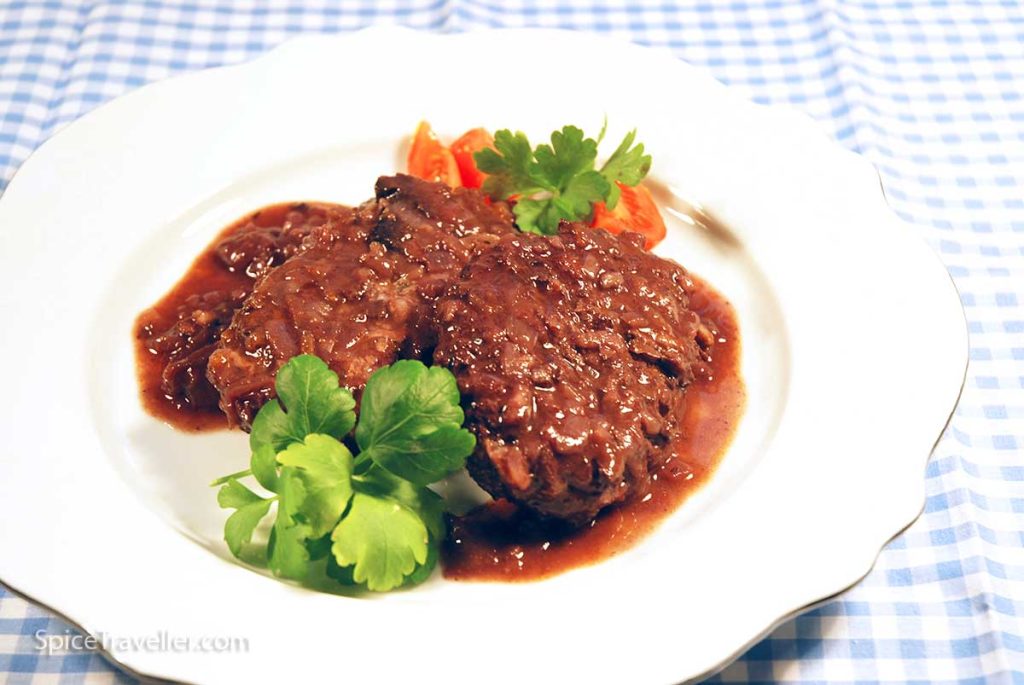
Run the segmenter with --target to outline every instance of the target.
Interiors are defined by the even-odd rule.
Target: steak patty
[[[692,287],[684,268],[642,250],[643,238],[632,233],[617,237],[589,227],[563,224],[557,236],[509,235],[470,263],[436,306],[439,334],[433,362],[450,368],[458,380],[470,428],[477,434],[478,446],[468,465],[472,477],[492,495],[511,499],[543,515],[581,523],[590,519],[603,507],[644,492],[653,474],[671,455],[669,444],[680,431],[686,389],[702,359],[702,346],[711,342],[697,315],[688,308],[687,288]]]
[[[470,473],[491,495],[510,499],[541,515],[582,524],[606,506],[643,493],[659,468],[672,456],[670,444],[681,432],[686,387],[701,370],[712,337],[688,305],[689,278],[682,267],[644,251],[642,237],[630,233],[618,237],[578,224],[564,224],[555,237],[518,233],[505,203],[489,204],[481,193],[400,175],[378,179],[375,198],[357,208],[336,208],[307,217],[300,231],[247,231],[217,252],[225,263],[257,277],[251,291],[224,330],[200,340],[211,351],[206,374],[231,422],[247,429],[259,408],[273,396],[276,371],[293,356],[307,352],[321,357],[357,395],[373,371],[400,358],[415,358],[450,368],[457,378],[470,426],[479,442],[469,462]]]
[[[344,206],[321,203],[301,202],[256,212],[241,223],[236,230],[219,242],[215,249],[217,257],[230,272],[242,272],[256,279],[301,251],[305,237],[322,226],[346,220],[350,210]]]
[[[514,232],[511,214],[505,204],[488,205],[477,191],[458,189],[404,175],[379,178],[376,189],[377,198],[315,229],[305,240],[299,253],[264,273],[211,354],[206,375],[220,394],[220,406],[231,422],[248,429],[259,408],[274,395],[273,381],[278,369],[293,356],[307,352],[321,357],[339,376],[340,383],[358,392],[374,370],[401,357],[419,358],[430,351],[435,335],[430,322],[433,302],[471,257],[503,235]]]
[[[230,324],[235,313],[248,297],[254,280],[302,250],[306,236],[318,228],[350,214],[349,208],[321,203],[290,203],[264,208],[245,217],[229,228],[220,240],[212,246],[212,268],[223,269],[237,276],[232,286],[189,294],[169,312],[167,307],[155,306],[141,316],[137,335],[148,353],[161,359],[160,389],[164,397],[176,406],[200,410],[218,408],[220,396],[207,380],[208,357],[217,347],[221,334]]]

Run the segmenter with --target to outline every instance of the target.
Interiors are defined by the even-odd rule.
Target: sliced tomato
[[[471,188],[481,188],[487,175],[480,171],[477,166],[474,157],[475,153],[486,148],[494,148],[494,138],[488,131],[482,128],[476,128],[468,131],[449,146],[457,163],[463,186]]]
[[[461,179],[458,166],[451,151],[442,144],[426,121],[421,121],[414,134],[410,145],[407,162],[408,174],[430,181],[441,181],[453,187],[461,186]]]
[[[650,192],[643,186],[627,186],[617,182],[621,192],[620,199],[614,209],[610,210],[601,202],[594,205],[592,226],[605,229],[614,234],[630,231],[639,233],[645,237],[645,248],[649,250],[666,237],[666,226]]]

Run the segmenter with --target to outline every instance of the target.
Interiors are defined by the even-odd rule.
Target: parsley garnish
[[[309,579],[315,563],[326,558],[325,574],[341,584],[360,584],[372,591],[385,591],[424,580],[436,565],[439,546],[445,534],[443,500],[426,486],[461,468],[476,444],[472,434],[462,427],[463,418],[456,381],[449,371],[414,361],[399,361],[374,373],[367,384],[357,425],[352,392],[339,386],[338,377],[316,356],[303,355],[293,358],[279,370],[275,385],[279,399],[265,404],[254,421],[250,439],[251,469],[216,480],[220,507],[235,509],[225,524],[224,537],[234,556],[252,558],[254,532],[276,502],[276,511],[265,549],[254,556],[278,576],[296,580]],[[251,475],[273,495],[264,498],[240,483],[238,479]],[[354,428],[359,452],[355,457],[342,440]]]
[[[542,144],[533,149],[525,133],[502,129],[495,134],[494,149],[486,148],[473,155],[479,170],[488,175],[482,189],[488,195],[500,199],[517,198],[513,209],[519,230],[542,234],[555,234],[561,220],[575,221],[589,219],[595,202],[604,202],[611,210],[617,204],[620,192],[616,182],[635,187],[645,176],[651,167],[651,156],[644,154],[644,144],[633,145],[636,135],[635,130],[628,133],[618,147],[599,170],[595,168],[598,147],[604,136],[604,128],[596,139],[586,138],[582,130],[570,125],[552,133],[550,144]]]

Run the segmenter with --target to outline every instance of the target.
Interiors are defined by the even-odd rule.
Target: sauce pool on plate
[[[589,524],[577,528],[553,519],[540,519],[505,500],[492,501],[460,517],[452,517],[441,555],[444,577],[455,580],[506,581],[536,580],[606,559],[634,546],[709,478],[728,445],[744,408],[745,392],[739,369],[740,339],[734,310],[715,289],[690,274],[689,307],[712,329],[715,339],[710,358],[686,392],[681,436],[671,443],[673,456],[654,475],[645,493],[605,509]],[[218,403],[218,394],[206,378],[206,363],[222,332],[248,297],[257,278],[292,255],[309,232],[347,208],[326,203],[282,203],[261,209],[226,227],[194,262],[180,281],[154,305],[140,314],[133,329],[141,399],[146,412],[181,430],[194,432],[227,428],[228,422]]]
[[[576,530],[556,521],[540,521],[502,500],[490,502],[462,517],[453,517],[442,555],[444,577],[455,580],[508,581],[534,581],[606,559],[635,545],[678,508],[686,498],[708,480],[728,446],[745,405],[745,391],[739,368],[740,344],[736,316],[730,304],[710,286],[691,275],[694,285],[690,298],[691,306],[705,321],[714,322],[718,331],[709,369],[687,389],[682,438],[674,442],[674,457],[658,472],[646,494],[602,511],[592,523]]]
[[[206,378],[206,363],[223,330],[250,292],[256,278],[291,255],[310,231],[330,219],[333,214],[348,208],[327,203],[291,202],[267,206],[244,217],[225,228],[195,260],[182,278],[156,303],[138,316],[134,329],[135,355],[142,404],[147,413],[183,431],[195,432],[228,428],[228,421],[218,405],[219,395]]]

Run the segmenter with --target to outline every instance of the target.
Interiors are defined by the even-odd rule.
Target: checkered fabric
[[[254,57],[298,33],[348,31],[375,23],[397,23],[441,32],[491,27],[546,26],[622,35],[642,44],[664,46],[761,102],[801,108],[827,126],[838,142],[862,154],[879,168],[890,204],[940,254],[960,291],[971,329],[971,363],[962,401],[927,470],[927,507],[922,519],[883,551],[872,574],[842,598],[783,625],[715,678],[723,681],[860,682],[1024,682],[1024,280],[1024,8],[1015,0],[636,0],[562,2],[523,0],[389,0],[249,0],[0,1],[0,191],[32,150],[59,128],[102,102],[152,80]],[[35,632],[64,633],[65,624],[0,588],[0,678],[9,683],[106,683],[128,679],[97,655],[86,653],[45,656],[38,651]]]

